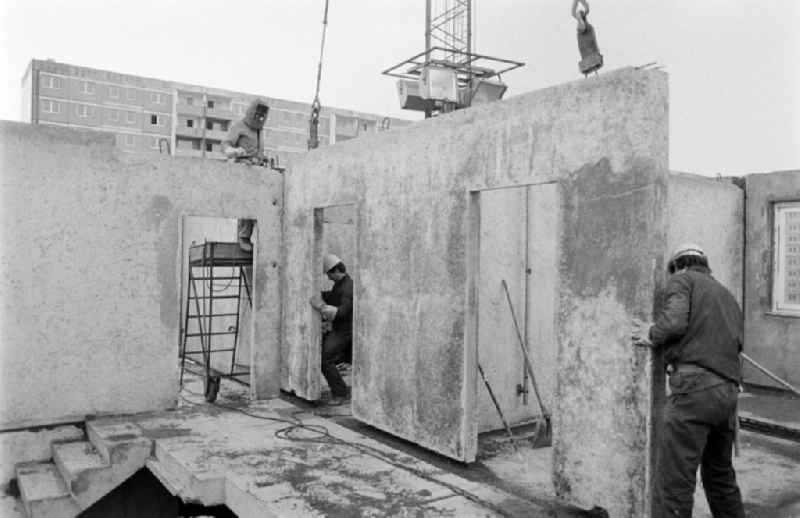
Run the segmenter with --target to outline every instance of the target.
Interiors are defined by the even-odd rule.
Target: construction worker
[[[736,410],[741,374],[740,354],[743,340],[743,319],[741,310],[733,295],[711,276],[707,257],[699,246],[689,243],[677,247],[668,264],[669,278],[666,286],[664,302],[651,327],[635,320],[632,339],[635,345],[663,349],[668,368],[670,393],[663,414],[663,427],[659,448],[659,471],[657,481],[657,502],[665,516],[691,517],[697,469],[699,464],[704,489],[713,517],[744,517],[743,503],[732,463],[732,450],[735,440],[737,415]]]
[[[243,118],[232,124],[225,139],[222,143],[222,151],[229,158],[237,162],[256,163],[260,160],[263,154],[263,148],[261,140],[261,132],[268,114],[269,108],[265,101],[257,98],[250,103]],[[253,247],[251,240],[253,227],[255,220],[249,219],[239,219],[237,232],[240,248],[246,252],[252,252]]]
[[[336,362],[342,357],[352,353],[352,323],[353,281],[346,271],[346,267],[339,257],[333,254],[327,254],[323,259],[323,271],[334,283],[330,291],[321,292],[321,296],[312,297],[311,304],[320,314],[323,321],[331,323],[331,330],[323,336],[322,347],[322,372],[331,390],[331,398],[329,405],[341,405],[347,400],[348,389],[336,366]]]

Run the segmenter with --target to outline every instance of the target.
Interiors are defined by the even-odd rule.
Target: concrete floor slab
[[[209,404],[190,391],[175,411],[130,416],[124,421],[140,428],[143,435],[155,441],[153,463],[184,500],[200,502],[206,505],[225,504],[241,517],[296,516],[501,516],[509,505],[525,512],[512,514],[537,516],[538,506],[488,485],[469,481],[417,458],[406,454],[280,399],[245,404],[222,397],[217,404]]]

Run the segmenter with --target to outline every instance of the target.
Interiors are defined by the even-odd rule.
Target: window
[[[213,150],[213,146],[211,142],[206,142],[206,150],[207,152],[211,152]]]
[[[93,95],[95,92],[95,87],[94,83],[87,81],[82,81],[81,84],[81,92],[85,94]]]
[[[130,101],[135,101],[137,98],[136,90],[134,89],[128,89],[127,92],[127,99]]]
[[[124,137],[124,141],[126,146],[129,147],[135,147],[136,141],[136,140],[134,135],[126,134]]]
[[[162,104],[163,102],[163,97],[161,93],[153,92],[151,92],[150,97],[152,103],[157,104]]]
[[[47,75],[43,75],[41,79],[42,86],[46,88],[57,89],[61,89],[63,84],[61,78]]]
[[[151,137],[150,142],[150,148],[153,149],[159,150],[159,137]]]
[[[792,202],[776,203],[774,207],[774,248],[773,283],[773,311],[780,313],[800,316],[800,201]]]
[[[93,113],[93,111],[91,107],[86,105],[76,105],[76,114],[78,117],[85,118],[90,117]]]
[[[209,120],[206,120],[206,129],[209,130],[213,130],[213,122]]]
[[[194,104],[194,98],[192,97],[187,97],[185,100],[186,105],[189,106],[193,106]]]
[[[190,128],[194,127],[194,120],[192,119],[187,119],[186,121],[186,125],[189,129]]]
[[[109,98],[116,99],[120,98],[119,97],[119,88],[115,86],[109,86],[108,88],[108,92]]]
[[[207,103],[207,108],[212,109],[214,109],[215,105],[215,102],[212,100],[208,100]]]
[[[150,124],[153,125],[159,126],[163,126],[163,118],[162,118],[155,114],[151,114],[150,119]]]
[[[136,117],[136,113],[132,112],[127,112],[127,116],[126,119],[129,124],[134,124],[137,122]]]
[[[220,130],[224,132],[228,131],[228,121],[222,121],[220,124]]]
[[[61,113],[61,107],[60,103],[56,101],[46,100],[42,100],[42,111],[45,113]]]
[[[110,110],[108,114],[109,121],[114,122],[118,122],[119,120],[119,112],[116,110]]]

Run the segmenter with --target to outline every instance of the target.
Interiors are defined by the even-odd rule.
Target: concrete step
[[[21,463],[16,466],[16,474],[22,503],[29,518],[75,518],[81,510],[71,495],[69,489],[60,474],[54,463]]]
[[[86,441],[76,441],[78,442],[54,443],[52,446],[53,460],[59,472],[71,494],[82,509],[87,508],[84,495],[89,489],[88,485],[101,483],[104,487],[115,483],[110,478],[110,463],[105,460],[91,443]]]
[[[86,509],[123,483],[138,470],[144,467],[151,450],[151,441],[142,435],[141,429],[134,425],[109,421],[98,420],[85,422],[88,441],[52,444],[53,457],[71,495],[81,511]]]
[[[145,458],[150,455],[152,448],[152,441],[143,435],[143,430],[133,423],[99,419],[86,422],[86,432],[89,440],[107,462],[114,464],[118,461],[126,461],[132,454],[138,457],[145,449],[147,454]],[[140,468],[144,466],[144,460],[142,460]]]

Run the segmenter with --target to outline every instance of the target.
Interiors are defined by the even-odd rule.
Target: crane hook
[[[584,32],[586,29],[586,17],[588,15],[590,8],[587,0],[573,0],[572,11],[571,9],[572,15],[578,22],[578,32]],[[583,11],[578,9],[580,3],[583,7]]]
[[[600,53],[594,28],[588,21],[587,17],[589,12],[589,7],[588,0],[573,0],[572,11],[572,16],[578,21],[577,32],[577,37],[579,50],[581,57],[579,64],[579,70],[587,77],[589,73],[598,71],[603,65],[603,57]],[[579,9],[579,4],[583,5],[583,10]]]

